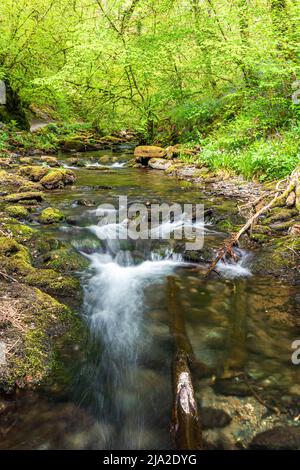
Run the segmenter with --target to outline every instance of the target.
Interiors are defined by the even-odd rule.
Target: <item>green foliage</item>
[[[275,164],[273,160],[290,144],[280,143],[280,139],[290,141],[287,132],[299,123],[300,106],[292,102],[293,84],[300,74],[299,48],[300,30],[299,25],[300,3],[290,0],[278,3],[265,0],[202,1],[198,0],[98,0],[94,2],[87,0],[50,0],[7,0],[0,4],[0,77],[4,79],[29,112],[46,115],[50,120],[70,122],[69,128],[51,124],[29,138],[15,132],[14,139],[26,148],[37,147],[46,151],[56,149],[63,134],[73,138],[79,132],[75,120],[104,134],[123,128],[132,128],[144,134],[145,141],[169,144],[188,141],[199,144],[204,148],[204,157],[211,165],[237,168],[244,175],[260,174],[268,178],[278,174],[284,174],[296,161],[296,152],[292,149]],[[0,150],[6,142],[3,134],[0,138]],[[266,165],[272,165],[267,172]]]

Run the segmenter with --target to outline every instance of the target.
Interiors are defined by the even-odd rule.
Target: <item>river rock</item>
[[[217,409],[209,407],[203,407],[200,412],[202,421],[202,425],[203,429],[222,428],[226,426],[230,423],[232,419],[230,415],[225,411],[221,409]]]
[[[59,167],[60,165],[56,157],[44,155],[40,157],[40,160],[45,163],[51,167]]]
[[[7,202],[12,202],[27,201],[34,200],[39,202],[43,201],[44,197],[42,192],[25,192],[21,193],[17,193],[8,195],[3,198]]]
[[[241,397],[252,396],[252,393],[247,385],[243,380],[238,377],[232,378],[220,378],[216,380],[212,388],[214,389],[215,393],[227,396],[237,396]]]
[[[164,160],[166,159],[156,158],[151,158],[148,163],[148,166],[154,169],[160,170],[164,170],[168,169],[171,165],[172,163],[169,161]]]
[[[55,169],[57,170],[52,170],[43,177],[40,181],[41,184],[47,189],[60,189],[64,187],[65,185],[72,184],[74,183],[76,179],[75,175],[71,170],[67,169]]]
[[[50,207],[43,210],[40,215],[39,220],[42,224],[49,224],[58,223],[62,221],[65,217],[63,213],[58,209],[52,208]]]
[[[253,439],[250,444],[250,449],[263,450],[300,450],[300,427],[284,426],[278,426],[266,431],[260,433],[256,435]]]
[[[135,148],[134,155],[137,163],[147,164],[150,159],[155,158],[164,158],[166,155],[166,151],[164,148],[156,146],[139,146]]]

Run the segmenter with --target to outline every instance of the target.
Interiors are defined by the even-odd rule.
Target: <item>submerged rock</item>
[[[300,450],[300,427],[284,426],[278,426],[266,431],[260,433],[256,435],[253,439],[250,444],[250,449],[263,450]]]
[[[237,396],[241,397],[252,396],[252,392],[251,391],[245,382],[238,377],[232,378],[221,378],[217,379],[212,387],[216,394],[219,394],[227,396]]]
[[[173,164],[169,161],[166,161],[166,160],[158,158],[151,158],[148,163],[148,167],[149,166],[154,169],[161,170],[166,170]]]
[[[52,208],[51,207],[44,209],[41,213],[38,220],[43,224],[49,224],[58,223],[62,221],[65,217],[63,213],[58,209]]]
[[[219,409],[208,407],[203,407],[200,412],[202,423],[202,425],[203,429],[222,428],[228,425],[232,420],[231,416],[225,411],[221,409]]]

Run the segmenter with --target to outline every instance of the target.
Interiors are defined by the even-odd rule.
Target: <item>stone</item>
[[[42,192],[37,192],[31,191],[33,192],[22,192],[8,195],[4,197],[4,200],[8,202],[15,202],[33,200],[40,202],[44,201],[44,196]]]
[[[33,165],[34,166],[28,165],[30,166],[25,166],[20,168],[19,170],[19,174],[28,178],[32,181],[34,182],[38,182],[48,173],[49,169],[41,166]]]
[[[300,427],[284,426],[278,426],[268,430],[260,433],[256,435],[253,439],[250,444],[250,449],[261,450],[300,450]]]
[[[48,166],[53,167],[59,167],[60,165],[56,157],[51,156],[47,156],[45,155],[40,157],[40,161],[41,161],[47,164]]]
[[[231,416],[225,411],[221,409],[217,409],[209,407],[205,407],[201,408],[200,413],[202,421],[202,425],[203,429],[222,428],[228,425],[232,420]]]
[[[139,146],[135,148],[134,155],[138,163],[147,163],[149,159],[154,158],[164,158],[166,155],[166,151],[164,148],[156,146]]]
[[[10,205],[5,208],[5,212],[7,212],[10,216],[18,218],[24,218],[28,216],[28,211],[24,206],[18,205]]]
[[[40,182],[46,189],[61,189],[66,185],[74,183],[76,179],[75,175],[71,170],[67,169],[58,169],[56,170],[52,170],[43,177]]]
[[[38,220],[43,224],[49,224],[58,223],[65,219],[65,217],[63,213],[58,209],[52,208],[51,207],[44,209],[41,213]]]
[[[170,161],[167,161],[163,159],[157,158],[151,158],[148,163],[148,166],[154,169],[161,170],[165,170],[169,168],[172,164]]]

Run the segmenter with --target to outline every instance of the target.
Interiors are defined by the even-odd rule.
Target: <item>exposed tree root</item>
[[[269,202],[259,209],[256,209],[258,204],[264,199],[269,197],[274,194],[274,191],[263,196],[261,196],[252,203],[251,204],[255,211],[255,213],[249,217],[244,226],[236,234],[232,234],[225,240],[224,244],[217,253],[216,257],[210,265],[206,273],[206,277],[214,270],[218,262],[221,261],[225,262],[227,258],[237,261],[238,257],[234,250],[239,244],[239,240],[242,235],[252,228],[259,218],[260,216],[264,215],[276,207],[287,206],[291,207],[291,204],[286,203],[289,197],[293,192],[293,204],[300,213],[300,168],[296,168],[289,178],[278,182],[276,188],[275,195]],[[281,187],[282,183],[286,183],[284,187]]]
[[[190,450],[199,450],[203,449],[202,433],[200,419],[192,381],[192,375],[190,369],[190,364],[194,357],[193,350],[185,329],[185,323],[181,306],[179,301],[178,288],[173,277],[168,277],[168,289],[170,321],[170,325],[171,333],[174,339],[175,349],[173,363],[173,397],[172,424],[171,433],[175,449]]]

